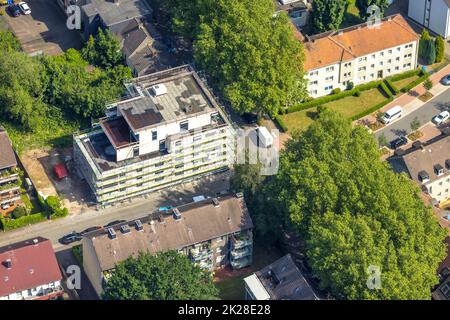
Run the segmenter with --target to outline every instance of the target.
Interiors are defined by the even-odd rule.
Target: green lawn
[[[283,255],[278,248],[261,244],[255,243],[254,245],[253,262],[251,268],[246,272],[242,273],[238,276],[229,278],[216,283],[216,285],[219,290],[219,295],[222,300],[240,300],[244,299],[245,295],[244,288],[244,278],[272,263],[278,259]]]
[[[412,82],[419,78],[419,76],[415,75],[414,76],[404,79],[396,81],[393,82],[393,83],[396,87],[396,88],[400,90],[401,89]]]
[[[366,110],[387,99],[379,90],[378,88],[373,89],[361,92],[361,96],[359,97],[350,96],[342,99],[324,104],[323,106],[327,107],[332,110],[339,112],[348,118],[350,118]],[[282,119],[288,128],[290,132],[295,129],[304,130],[314,121],[314,117],[316,112],[316,108],[312,108],[310,109],[288,114],[281,116]]]

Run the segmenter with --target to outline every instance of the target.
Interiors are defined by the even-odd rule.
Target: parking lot
[[[49,55],[57,55],[70,48],[80,49],[82,45],[81,38],[78,31],[66,29],[66,18],[61,8],[57,5],[56,1],[44,0],[29,0],[26,1],[31,9],[31,14],[27,15],[22,14],[17,17],[12,17],[8,10],[4,18],[11,29],[19,40],[25,52],[32,54],[38,54],[43,53]]]

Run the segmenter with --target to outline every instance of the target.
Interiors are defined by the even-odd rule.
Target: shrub
[[[276,122],[282,132],[287,132],[288,130],[288,128],[283,121],[280,116],[276,115],[278,116],[275,116],[273,120]]]
[[[352,90],[354,87],[354,83],[350,81],[347,83],[347,90]]]
[[[428,80],[427,78],[423,84],[424,88],[427,90],[431,90],[433,86],[433,82],[428,78]]]
[[[36,213],[38,214],[34,214],[25,216],[15,219],[11,219],[3,217],[0,217],[1,228],[5,231],[11,230],[26,226],[27,225],[33,224],[47,220],[47,216],[46,213]]]
[[[381,82],[379,88],[380,86],[380,90],[384,92],[388,98],[390,98],[394,95],[393,94],[388,88],[384,82]]]
[[[429,74],[423,71],[421,77],[412,82],[401,89],[402,92],[409,92],[410,90],[418,85],[424,81],[429,77]]]
[[[395,87],[395,86],[390,79],[386,79],[385,81],[386,85],[389,89],[394,95],[397,95],[399,92],[398,88]]]
[[[340,88],[335,88],[334,90],[333,88],[332,94],[338,94],[342,91],[341,90]]]
[[[378,104],[373,107],[362,112],[352,117],[351,120],[354,121],[366,116],[378,110],[394,100],[393,97],[391,97],[386,100]]]
[[[391,81],[397,81],[405,79],[416,75],[418,76],[423,72],[419,69],[415,69],[413,70],[408,71],[398,74],[397,74],[387,78],[388,79]]]
[[[18,206],[13,210],[12,214],[15,219],[17,219],[19,218],[27,215],[27,211],[24,207],[20,206]]]
[[[361,92],[358,90],[356,90],[353,95],[356,97],[360,97],[361,96]]]

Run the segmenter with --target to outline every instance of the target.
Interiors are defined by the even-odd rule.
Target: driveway
[[[81,38],[77,30],[69,30],[66,26],[66,17],[61,8],[57,5],[56,1],[44,0],[26,0],[32,11],[30,15],[21,15],[15,18],[7,14],[4,17],[10,28],[14,33],[20,42],[25,52],[32,54],[37,54],[44,53],[48,55],[57,55],[71,48],[80,49],[82,45]]]
[[[377,139],[382,134],[384,134],[388,141],[391,141],[398,137],[408,135],[411,131],[410,124],[416,116],[422,125],[429,122],[436,115],[445,110],[450,110],[450,89],[448,89],[439,95],[435,98],[418,109],[410,113],[388,126],[376,132],[375,135]]]

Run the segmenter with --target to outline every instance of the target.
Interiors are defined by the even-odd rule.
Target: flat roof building
[[[319,299],[310,285],[295,264],[290,254],[288,254],[271,264],[249,276],[244,279],[246,295],[246,299],[251,300],[319,300]]]

